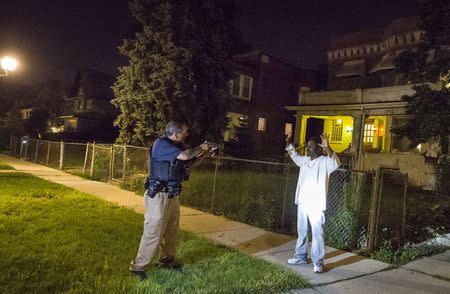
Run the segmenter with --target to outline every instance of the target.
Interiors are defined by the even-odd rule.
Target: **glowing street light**
[[[9,71],[14,71],[17,67],[18,62],[17,61],[16,59],[10,56],[6,56],[2,58],[1,57],[0,63],[2,70],[3,68],[4,74],[1,76],[7,76]]]

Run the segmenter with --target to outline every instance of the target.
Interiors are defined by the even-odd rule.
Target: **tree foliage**
[[[411,141],[411,147],[416,146],[419,144],[435,140],[441,140],[441,143],[446,143],[444,142],[449,134],[450,126],[450,106],[449,102],[450,97],[448,91],[442,89],[437,91],[432,89],[428,84],[421,84],[413,87],[415,93],[412,95],[402,97],[406,103],[407,113],[412,116],[410,121],[404,126],[396,130],[398,135],[406,135]]]
[[[0,85],[0,124],[11,130],[12,134],[20,134],[24,131],[29,135],[34,136],[45,133],[47,128],[47,120],[60,114],[64,103],[65,88],[62,82],[57,80],[47,80],[30,86],[10,85],[9,87]],[[20,110],[24,108],[33,108],[29,121],[25,121],[21,118],[21,114]]]
[[[221,137],[228,100],[228,85],[231,75],[230,57],[235,52],[238,37],[231,25],[233,7],[229,1],[182,0],[133,0],[130,4],[132,13],[143,29],[133,37],[126,39],[119,49],[121,53],[128,58],[128,65],[119,68],[120,74],[113,87],[115,97],[112,102],[120,111],[115,123],[120,129],[118,142],[137,144],[145,144],[163,133],[164,127],[169,120],[180,119],[190,122],[192,139],[207,138],[213,140]]]
[[[46,133],[47,129],[47,119],[48,121],[50,115],[48,111],[44,109],[33,109],[30,114],[30,118],[24,122],[24,129],[26,133],[27,134],[34,138],[36,138],[34,137],[40,138]]]
[[[448,88],[450,81],[450,53],[448,46],[450,39],[450,2],[441,0],[423,0],[421,4],[421,13],[422,27],[426,32],[426,40],[418,47],[401,53],[395,62],[397,67],[409,83],[420,83],[431,82],[440,85],[432,87],[428,84],[420,84],[413,86],[414,94],[401,97],[406,103],[407,112],[412,118],[406,125],[392,130],[400,136],[407,136],[411,141],[411,147],[427,142],[434,141],[440,142],[443,154],[448,152],[448,137],[450,133],[450,93]]]
[[[32,106],[37,106],[42,112],[47,112],[47,116],[51,117],[59,115],[62,112],[64,103],[65,89],[64,85],[61,81],[57,80],[47,80],[33,87],[33,92],[31,102]]]
[[[27,121],[24,122],[24,131],[29,135],[33,137],[40,137],[47,132],[47,122],[48,120],[57,116],[62,113],[64,102],[65,89],[62,82],[58,80],[48,80],[33,86],[30,100],[26,101],[22,101],[22,106],[28,106],[33,107],[30,117]]]
[[[237,157],[248,157],[254,154],[254,141],[251,135],[248,124],[248,116],[240,116],[239,119],[239,126],[235,126],[235,137],[230,140],[230,141],[225,143],[225,154],[230,155]]]

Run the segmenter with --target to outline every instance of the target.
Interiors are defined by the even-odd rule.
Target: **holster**
[[[147,193],[150,198],[154,198],[158,192],[163,192],[164,188],[165,188],[163,183],[161,181],[157,180],[152,180],[148,178],[147,178],[145,183],[144,185],[147,190]]]
[[[173,198],[171,197],[177,196],[181,193],[182,189],[182,186],[180,185],[176,185],[178,186],[168,186],[167,188],[168,198]]]
[[[147,190],[147,194],[150,198],[154,198],[155,197],[157,193],[161,192],[168,193],[168,198],[173,198],[174,196],[178,196],[181,192],[182,191],[182,187],[180,184],[176,185],[171,185],[169,186],[167,182],[158,180],[151,179],[147,177],[146,181],[145,181],[144,185]]]

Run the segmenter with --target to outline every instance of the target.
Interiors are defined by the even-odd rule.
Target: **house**
[[[264,159],[281,159],[284,153],[285,135],[292,132],[295,121],[293,115],[285,110],[283,106],[295,103],[299,87],[311,89],[316,89],[317,81],[317,71],[300,69],[258,50],[249,52],[234,56],[233,60],[235,71],[235,77],[230,83],[230,92],[233,97],[228,115],[228,126],[224,136],[225,146],[239,139],[239,132],[244,129],[252,147],[247,154],[232,154],[236,149],[236,145],[224,149],[233,155]]]
[[[412,85],[405,82],[395,68],[393,61],[399,52],[416,46],[422,42],[424,33],[418,26],[417,18],[404,18],[396,20],[381,30],[354,33],[334,38],[331,42],[331,47],[328,53],[328,90],[316,92],[299,90],[297,105],[286,106],[287,110],[296,112],[295,142],[301,146],[312,136],[324,133],[330,134],[330,146],[341,155],[344,165],[364,170],[372,170],[381,165],[395,167],[408,174],[410,184],[416,186],[433,185],[432,168],[421,154],[427,151],[428,146],[418,146],[409,149],[409,139],[394,136],[389,130],[407,123],[408,118],[405,114],[405,103],[400,97],[413,94]]]
[[[112,123],[116,114],[116,110],[110,102],[113,97],[113,93],[111,88],[115,80],[113,76],[91,69],[77,71],[73,84],[65,100],[63,115],[59,116],[56,121],[52,123],[49,132],[58,134],[63,137],[92,140],[98,139],[103,140],[113,140],[116,136]]]

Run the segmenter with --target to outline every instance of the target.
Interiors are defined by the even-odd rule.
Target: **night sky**
[[[24,83],[39,81],[50,78],[57,79],[70,83],[78,67],[89,67],[114,74],[118,73],[116,67],[122,65],[127,61],[118,54],[117,47],[127,35],[132,34],[134,21],[130,14],[127,0],[21,0],[2,0],[0,12],[0,55],[11,54],[20,59],[21,67],[11,78]],[[234,22],[236,27],[241,31],[243,39],[255,48],[260,49],[290,63],[306,68],[318,68],[319,64],[326,63],[326,53],[330,36],[377,27],[382,27],[395,18],[417,14],[417,0],[345,0],[339,1],[329,0],[304,1],[300,0],[236,0],[238,9]]]

